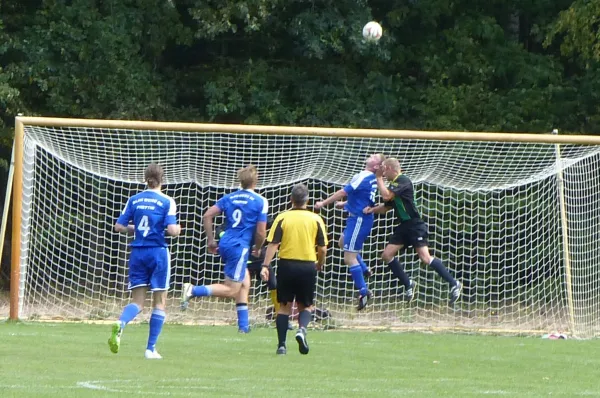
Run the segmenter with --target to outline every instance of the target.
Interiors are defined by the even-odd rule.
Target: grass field
[[[597,341],[551,341],[535,338],[379,332],[309,331],[310,354],[306,356],[299,355],[292,331],[288,336],[288,355],[283,357],[275,355],[276,343],[275,330],[263,328],[246,335],[237,334],[235,327],[202,327],[166,325],[158,345],[164,360],[145,360],[143,356],[148,327],[144,325],[130,325],[124,334],[120,354],[108,352],[109,325],[25,323],[0,323],[0,397],[106,397],[136,396],[209,397],[221,396],[258,397],[471,397],[494,396],[517,397],[553,397],[600,396],[600,359]]]

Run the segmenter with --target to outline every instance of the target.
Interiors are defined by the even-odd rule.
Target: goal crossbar
[[[115,120],[79,119],[33,117],[16,117],[17,123],[34,126],[73,127],[119,129],[198,132],[253,134],[266,134],[335,137],[349,137],[428,140],[458,141],[501,142],[530,143],[565,144],[600,145],[600,136],[588,135],[565,135],[520,133],[479,132],[437,131],[426,131],[379,129],[318,127],[279,126],[257,125],[194,123]]]

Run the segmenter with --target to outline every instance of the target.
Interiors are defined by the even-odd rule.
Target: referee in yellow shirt
[[[306,328],[311,319],[311,310],[314,300],[317,271],[321,270],[326,257],[328,241],[326,227],[321,217],[311,211],[307,210],[308,188],[303,184],[299,184],[293,187],[291,194],[292,209],[280,214],[275,220],[271,228],[267,239],[269,243],[262,266],[261,278],[266,281],[269,276],[269,265],[279,248],[279,260],[277,268],[277,298],[280,304],[276,319],[278,342],[277,355],[286,355],[286,340],[289,318],[294,300],[297,304],[299,313],[298,319],[299,327],[295,337],[299,345],[299,353],[308,355],[309,349],[306,337]]]

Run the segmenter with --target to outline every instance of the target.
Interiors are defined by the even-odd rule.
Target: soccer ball
[[[363,28],[363,29],[362,33],[364,38],[368,41],[372,41],[373,42],[377,41],[381,38],[382,34],[382,28],[380,24],[374,21],[371,21],[366,24]]]

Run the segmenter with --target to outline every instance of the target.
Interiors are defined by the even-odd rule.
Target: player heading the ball
[[[149,188],[131,197],[116,222],[115,231],[135,236],[131,245],[128,271],[129,277],[129,288],[131,292],[131,303],[124,308],[118,322],[112,326],[112,333],[108,343],[111,351],[116,354],[119,350],[121,336],[126,325],[134,319],[143,309],[146,294],[149,288],[153,293],[153,309],[149,324],[149,335],[145,355],[146,359],[162,359],[161,355],[157,351],[155,347],[166,317],[165,309],[167,292],[169,288],[170,270],[170,256],[165,237],[165,227],[167,235],[178,236],[182,230],[176,219],[177,212],[175,200],[161,192],[161,186],[163,182],[164,172],[161,166],[157,164],[150,164],[145,171],[144,178]]]
[[[382,258],[388,265],[392,272],[401,282],[405,287],[405,297],[407,301],[411,301],[415,294],[416,283],[407,276],[402,265],[396,257],[398,251],[412,246],[422,262],[432,267],[450,286],[450,303],[453,304],[460,297],[462,286],[460,282],[456,280],[444,266],[440,259],[431,256],[428,246],[428,228],[426,223],[422,220],[414,199],[415,194],[413,184],[409,177],[402,173],[398,159],[390,158],[384,161],[381,168],[377,172],[377,182],[380,193],[385,203],[373,208],[369,207],[364,209],[366,214],[383,213],[393,209],[398,222],[382,254]],[[385,186],[384,177],[390,185]]]
[[[386,158],[383,154],[377,153],[369,156],[366,160],[365,169],[354,176],[348,184],[328,198],[315,204],[314,208],[317,210],[347,196],[347,201],[335,203],[337,207],[343,207],[348,213],[345,228],[339,242],[340,247],[344,249],[344,262],[348,267],[359,296],[357,310],[361,310],[365,308],[371,295],[367,287],[364,276],[371,273],[360,255],[365,240],[369,237],[373,225],[374,215],[363,213],[363,209],[374,206],[377,189],[377,182],[375,173]]]

